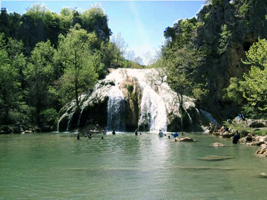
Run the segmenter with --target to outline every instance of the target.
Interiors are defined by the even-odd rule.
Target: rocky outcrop
[[[166,77],[160,77],[160,73],[156,70],[152,69],[118,69],[112,71],[104,80],[100,80],[92,92],[85,93],[79,97],[81,104],[80,109],[76,108],[75,102],[72,102],[62,109],[60,119],[58,123],[58,131],[67,131],[82,127],[89,124],[98,124],[102,127],[111,128],[110,123],[116,123],[119,125],[123,124],[122,130],[128,131],[132,131],[138,128],[143,131],[160,130],[167,131],[204,131],[200,124],[203,116],[196,107],[194,99],[180,95],[171,90],[166,81]],[[111,116],[110,112],[114,112]],[[117,103],[119,105],[112,105]]]

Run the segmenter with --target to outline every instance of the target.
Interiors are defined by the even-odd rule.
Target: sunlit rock
[[[258,150],[257,149],[256,154],[264,157],[267,157],[267,145],[266,144],[262,144]]]

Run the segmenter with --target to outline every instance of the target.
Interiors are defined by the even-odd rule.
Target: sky
[[[192,18],[199,12],[205,1],[145,1],[140,0],[136,1],[91,1],[51,1],[53,0],[47,1],[12,1],[1,1],[1,8],[5,8],[10,12],[16,12],[22,14],[33,4],[39,2],[43,3],[53,12],[59,13],[63,7],[74,7],[78,9],[82,12],[91,6],[96,3],[100,4],[108,18],[108,25],[114,35],[120,33],[122,36],[130,51],[134,51],[136,57],[139,56],[143,59],[145,65],[148,63],[148,58],[146,55],[150,54],[153,57],[160,48],[164,40],[164,31],[168,26],[172,26],[177,20],[181,19]]]

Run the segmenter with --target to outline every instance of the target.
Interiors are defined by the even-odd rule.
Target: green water
[[[267,159],[253,156],[257,148],[241,145],[233,145],[230,139],[223,139],[203,134],[186,134],[198,141],[193,143],[184,143],[174,142],[166,137],[160,139],[156,133],[144,133],[140,136],[136,136],[132,133],[119,133],[115,136],[108,134],[103,141],[99,135],[94,135],[92,139],[82,138],[78,141],[74,134],[45,133],[37,134],[13,135],[0,135],[0,199],[106,199],[141,199],[145,200],[172,199],[198,200],[203,199],[217,200],[242,199],[267,199],[266,192],[267,179],[257,177],[261,173],[267,173]],[[211,155],[229,156],[233,159],[218,161],[209,161],[198,159]],[[213,142],[221,142],[228,147],[210,147]]]

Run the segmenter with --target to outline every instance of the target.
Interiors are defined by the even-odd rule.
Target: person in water
[[[116,134],[115,130],[113,130],[112,133],[114,136]]]
[[[105,128],[103,131],[103,135],[106,135],[107,131]]]
[[[138,129],[135,130],[135,134],[137,137],[138,133]]]
[[[178,137],[179,135],[176,131],[173,135],[174,138]]]
[[[237,144],[240,138],[240,133],[239,135],[238,130],[233,137],[233,144]]]
[[[159,137],[163,137],[163,133],[160,129],[159,133]]]

